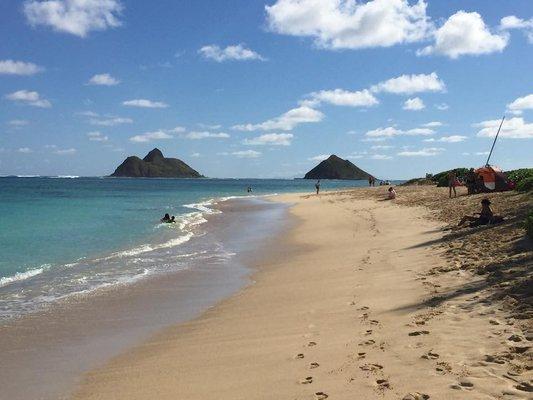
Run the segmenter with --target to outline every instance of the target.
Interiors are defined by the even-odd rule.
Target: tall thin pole
[[[491,156],[496,142],[505,119],[505,115],[504,115],[499,126],[497,133],[494,140],[489,154],[487,159],[486,166],[489,166],[489,161]]]

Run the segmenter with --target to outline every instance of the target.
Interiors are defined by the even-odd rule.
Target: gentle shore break
[[[73,397],[77,399],[373,399],[476,399],[499,398],[526,399],[531,395],[530,302],[531,242],[519,235],[513,218],[496,230],[471,230],[446,234],[446,224],[440,220],[441,210],[431,212],[430,197],[444,209],[456,210],[448,216],[450,224],[479,198],[444,200],[445,188],[402,188],[397,195],[411,206],[399,206],[403,200],[393,202],[377,201],[385,195],[379,188],[328,193],[318,196],[284,195],[276,199],[294,204],[290,211],[299,221],[295,228],[271,245],[265,254],[274,254],[257,261],[254,283],[193,321],[164,330],[145,343],[113,359],[106,365],[87,374]],[[504,254],[485,255],[477,250],[487,247]],[[520,204],[527,200],[507,199]],[[485,262],[487,256],[494,260],[493,264]]]

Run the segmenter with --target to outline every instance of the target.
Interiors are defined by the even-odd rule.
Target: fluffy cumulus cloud
[[[12,101],[29,105],[42,108],[49,108],[52,106],[50,101],[43,99],[39,93],[35,91],[21,90],[14,92],[6,95],[5,98]]]
[[[290,131],[300,124],[305,123],[313,123],[320,122],[324,117],[323,113],[308,106],[301,106],[296,108],[292,109],[278,117],[258,124],[242,124],[233,126],[233,129],[241,131],[274,130]]]
[[[320,162],[325,160],[331,156],[328,154],[319,154],[321,155],[312,156],[314,157],[309,157],[308,160],[311,161]]]
[[[145,108],[166,108],[169,106],[166,103],[157,101],[153,101],[145,99],[135,99],[131,100],[127,100],[122,103],[124,106],[134,107]]]
[[[388,155],[380,154],[374,154],[369,157],[369,158],[375,160],[387,160],[392,159],[392,157]]]
[[[480,14],[473,12],[458,11],[449,18],[434,34],[435,43],[422,49],[417,52],[418,55],[440,54],[454,59],[464,55],[479,55],[500,52],[507,46],[509,39],[509,35],[505,32],[492,33],[483,20]]]
[[[516,117],[505,120],[499,135],[500,138],[521,139],[533,139],[533,123],[528,123],[521,117]],[[495,136],[502,120],[495,119],[497,120],[488,120],[472,125],[475,127],[480,129],[477,133],[477,137],[489,137],[491,138]]]
[[[198,53],[202,55],[204,58],[216,61],[216,62],[235,61],[247,61],[254,60],[265,61],[265,58],[256,52],[250,49],[245,47],[241,44],[223,47],[222,48],[216,45],[210,45],[204,46],[198,50]]]
[[[500,24],[500,29],[505,30],[512,30],[514,29],[519,30],[523,30],[527,37],[529,42],[533,44],[533,18],[528,20],[524,20],[513,15],[511,16],[507,16],[501,19]]]
[[[145,143],[157,140],[164,140],[173,138],[173,136],[161,130],[157,130],[159,131],[148,132],[130,137],[129,141],[136,143]]]
[[[32,26],[46,26],[50,27],[56,31],[68,33],[81,37],[85,37],[92,31],[100,31],[120,26],[121,22],[119,18],[123,7],[119,0],[46,0],[42,1],[36,0],[28,0],[24,2],[23,10],[28,22]]]
[[[436,156],[442,153],[445,149],[441,148],[431,147],[427,148],[423,148],[419,150],[405,150],[398,153],[399,156],[406,157],[427,157]]]
[[[291,142],[293,138],[293,134],[287,133],[280,133],[282,134],[274,133],[269,133],[267,134],[261,135],[257,137],[244,140],[244,144],[249,145],[264,145],[283,146],[287,146],[291,145]]]
[[[35,64],[28,62],[16,61],[8,59],[6,60],[0,60],[0,74],[13,75],[33,75],[44,70],[43,68]]]
[[[402,130],[395,127],[391,127],[381,128],[381,127],[376,129],[368,131],[366,133],[367,138],[391,138],[397,136],[426,136],[434,134],[434,130],[427,128],[415,128],[407,130]]]
[[[88,132],[87,136],[90,141],[105,142],[109,140],[108,136],[103,135],[101,132],[98,131]]]
[[[237,151],[230,153],[232,155],[239,158],[258,158],[261,154],[262,153],[257,151],[251,150],[245,150],[241,151]]]
[[[404,75],[381,82],[376,85],[372,86],[371,90],[374,92],[384,92],[403,95],[410,95],[415,93],[430,92],[442,92],[446,90],[446,86],[442,80],[440,80],[436,72],[429,74],[420,74]]]
[[[88,83],[89,85],[110,86],[114,86],[119,84],[120,82],[119,80],[113,77],[109,74],[108,73],[105,73],[101,74],[97,74],[92,77],[91,78]]]
[[[443,126],[443,123],[439,121],[431,121],[433,122],[429,122],[422,125],[423,127],[427,127],[430,128],[435,127],[435,128]]]
[[[321,103],[326,103],[338,106],[361,107],[370,107],[379,104],[379,102],[369,90],[353,91],[348,91],[341,89],[336,89],[334,90],[323,90],[318,92],[314,92],[309,95],[309,104],[313,104],[317,105]]]
[[[526,96],[517,98],[517,99],[507,105],[507,109],[511,112],[515,114],[521,114],[523,110],[533,110],[533,94],[531,94]]]
[[[403,109],[405,110],[414,111],[418,111],[424,109],[425,107],[423,100],[418,97],[414,97],[416,98],[410,98],[405,101],[403,105]]]
[[[229,138],[230,136],[229,134],[221,132],[217,132],[215,133],[207,131],[192,131],[183,136],[185,138],[193,140],[198,140],[212,138]]]
[[[77,153],[77,150],[74,148],[69,148],[65,149],[55,149],[53,153],[57,155],[73,155]]]
[[[277,0],[273,5],[265,7],[267,15],[267,22],[270,30],[277,33],[294,36],[314,38],[316,45],[322,48],[331,49],[355,49],[375,47],[387,47],[399,44],[417,42],[426,38],[432,29],[432,24],[426,14],[426,4],[424,0],[413,2],[406,0],[372,0],[365,2],[353,0]]]

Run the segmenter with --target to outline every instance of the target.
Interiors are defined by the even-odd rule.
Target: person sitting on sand
[[[170,216],[167,212],[162,219],[161,217],[161,220],[160,220],[162,223],[166,223],[170,221]]]
[[[462,226],[469,221],[470,223],[470,227],[476,227],[474,226],[493,224],[498,223],[503,221],[503,216],[494,215],[492,210],[490,206],[491,202],[488,198],[481,199],[481,212],[476,216],[464,216],[459,223],[458,226]]]
[[[389,186],[388,193],[388,199],[391,200],[395,199],[396,197],[396,193],[395,189],[391,186],[390,188]]]

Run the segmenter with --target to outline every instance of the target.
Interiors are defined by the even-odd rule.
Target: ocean
[[[209,240],[203,226],[209,216],[221,213],[215,206],[222,200],[234,198],[258,199],[267,195],[292,192],[314,192],[314,181],[305,180],[207,179],[123,179],[68,177],[1,177],[0,183],[0,322],[44,309],[60,300],[81,294],[86,295],[104,288],[129,284],[153,275],[177,272],[205,262],[228,262],[235,254],[220,241]],[[322,181],[322,190],[366,186],[366,181]],[[166,213],[176,216],[176,224],[163,224],[158,221]],[[247,187],[254,189],[252,195],[246,192]]]

